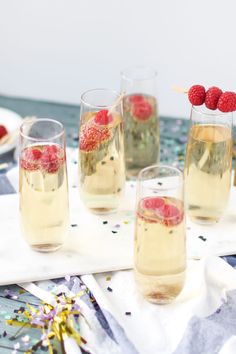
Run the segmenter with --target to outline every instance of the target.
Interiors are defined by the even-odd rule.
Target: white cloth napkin
[[[111,280],[107,281],[105,275],[85,276],[81,277],[93,293],[97,301],[101,305],[102,309],[112,314],[125,331],[127,336],[140,354],[168,354],[172,353],[179,354],[199,354],[218,353],[221,349],[222,353],[235,353],[235,346],[234,351],[230,351],[235,342],[236,328],[236,271],[224,261],[217,257],[210,257],[205,260],[189,262],[186,284],[182,293],[172,304],[163,306],[150,304],[138,294],[135,285],[132,271],[123,271],[112,274]],[[108,285],[113,292],[107,290]],[[132,313],[126,316],[127,311]]]
[[[182,294],[170,305],[158,305],[150,304],[137,293],[132,271],[124,271],[109,273],[110,279],[107,274],[89,275],[81,276],[82,280],[92,292],[96,300],[91,302],[88,296],[81,297],[81,308],[89,324],[82,323],[81,333],[87,341],[87,347],[92,354],[203,354],[235,354],[236,328],[235,324],[236,312],[236,271],[223,260],[217,257],[209,257],[200,261],[190,261],[188,265],[186,284]],[[68,296],[75,294],[81,290],[81,282],[79,278],[73,277],[69,280],[47,281],[36,283],[40,288],[55,293],[65,292]]]

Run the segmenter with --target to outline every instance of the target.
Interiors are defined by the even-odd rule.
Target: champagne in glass
[[[191,117],[191,126],[190,128],[186,154],[185,169],[184,173],[185,177],[185,182],[186,202],[188,214],[192,220],[199,223],[210,224],[217,222],[221,217],[227,205],[230,193],[232,160],[232,113],[213,112],[202,108],[193,107]]]
[[[59,122],[49,119],[29,120],[22,124],[20,131],[21,146],[20,157],[20,215],[23,234],[28,244],[36,251],[47,252],[56,250],[62,246],[68,231],[69,223],[68,198],[67,173],[66,164],[65,141],[65,136],[63,126]]]
[[[148,301],[161,304],[172,302],[181,291],[183,287],[185,278],[186,259],[185,238],[185,225],[183,195],[183,179],[180,171],[171,167],[158,165],[143,169],[139,174],[138,182],[136,220],[135,235],[135,276],[138,288]]]
[[[159,158],[159,145],[160,141],[159,124],[159,118],[156,94],[156,71],[147,67],[138,66],[129,68],[123,71],[121,75],[121,89],[125,94],[123,101],[124,109],[125,131],[125,150],[126,170],[127,178],[132,179],[137,177],[139,171],[143,168],[158,162]]]
[[[79,171],[80,191],[81,197],[85,204],[92,212],[99,213],[108,213],[117,210],[122,195],[124,191],[125,177],[124,150],[123,125],[123,120],[121,106],[121,101],[116,93],[113,91],[102,89],[88,91],[82,95],[81,104],[81,114],[79,136]]]

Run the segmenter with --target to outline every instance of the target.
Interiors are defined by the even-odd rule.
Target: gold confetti
[[[80,335],[79,317],[83,316],[80,311],[78,300],[81,296],[85,294],[85,291],[81,291],[74,297],[66,297],[64,293],[55,297],[56,305],[54,306],[44,303],[37,308],[27,304],[27,308],[20,314],[24,318],[20,320],[14,318],[7,320],[7,324],[14,326],[37,328],[41,330],[43,334],[41,340],[34,344],[33,347],[26,352],[28,354],[34,353],[41,345],[48,346],[49,353],[53,354],[53,345],[51,340],[56,337],[61,345],[64,349],[64,340],[70,337],[74,339],[79,346],[86,341]],[[23,339],[27,341],[27,337]]]

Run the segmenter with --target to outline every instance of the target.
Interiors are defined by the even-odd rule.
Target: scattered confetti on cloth
[[[114,318],[112,319],[111,313],[108,321],[107,315],[100,306],[92,294],[82,280],[78,277],[66,277],[66,279],[62,279],[51,281],[45,281],[34,283],[34,295],[40,297],[42,296],[41,289],[51,294],[57,295],[60,294],[64,294],[63,296],[67,298],[76,297],[76,294],[81,294],[78,298],[77,303],[81,312],[82,316],[79,317],[79,322],[80,334],[84,341],[81,346],[83,353],[94,354],[107,354],[105,353],[114,354],[138,354],[134,344],[128,338],[124,330]],[[30,290],[33,283],[28,283],[25,288]],[[67,354],[74,354],[74,351],[69,351],[68,349]]]
[[[12,326],[18,326],[22,328],[36,328],[42,331],[41,337],[36,344],[26,351],[26,354],[31,354],[33,353],[43,346],[51,354],[55,353],[53,342],[56,337],[60,345],[62,353],[67,353],[68,341],[69,339],[69,349],[71,352],[71,342],[74,348],[76,346],[78,352],[81,352],[79,348],[83,348],[86,342],[80,334],[80,326],[79,322],[81,314],[79,303],[79,299],[85,293],[82,291],[73,296],[67,296],[63,293],[55,295],[50,303],[43,303],[36,307],[29,304],[25,307],[15,311],[15,316],[7,320],[7,323]],[[23,343],[27,339],[22,336]],[[14,349],[19,349],[21,344],[18,344],[18,348]]]
[[[74,295],[89,288],[79,299],[79,304],[82,314],[80,328],[80,333],[86,341],[86,350],[92,354],[210,354],[235,354],[236,322],[236,270],[219,257],[209,257],[200,261],[191,261],[188,265],[187,278],[184,290],[172,304],[166,305],[154,305],[143,299],[136,289],[132,271],[123,271],[105,274],[91,275],[85,275],[81,277],[69,277],[54,281],[45,281],[36,283],[39,289],[55,294],[64,293],[68,296]]]
[[[187,279],[185,287],[179,298],[171,304],[162,306],[154,305],[147,302],[138,294],[135,285],[132,271],[123,271],[110,274],[111,280],[107,280],[106,275],[84,276],[82,278],[94,295],[109,323],[115,319],[121,325],[130,341],[134,344],[138,353],[143,354],[216,354],[235,354],[236,322],[236,270],[219,257],[210,257],[205,260],[197,261],[191,261],[188,265]],[[107,290],[108,284],[113,289],[112,293]]]

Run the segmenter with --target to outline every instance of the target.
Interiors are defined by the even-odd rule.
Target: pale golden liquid
[[[173,300],[179,294],[183,287],[185,278],[186,259],[185,240],[185,229],[184,218],[179,224],[171,226],[167,226],[160,222],[156,215],[139,208],[136,223],[134,256],[135,258],[135,276],[138,287],[140,291],[149,301],[157,303],[167,303]],[[181,202],[176,201],[180,205]]]
[[[68,194],[66,168],[65,161],[56,173],[47,173],[40,170],[30,171],[20,168],[20,212],[23,234],[28,244],[35,250],[43,252],[48,252],[58,249],[63,243],[68,232],[69,223],[68,202]]]
[[[157,102],[155,98],[151,96],[145,95],[141,95],[145,97],[145,100],[149,102],[153,110],[152,114],[148,120],[144,121],[137,120],[134,116],[132,112],[132,104],[128,99],[134,95],[129,95],[124,98],[124,109],[125,131],[125,151],[126,171],[126,175],[128,179],[132,179],[136,177],[141,169],[154,164],[158,162],[159,160],[160,135],[159,130],[159,117],[158,113]]]
[[[100,144],[100,148],[90,152],[79,151],[79,169],[80,191],[81,198],[86,206],[93,212],[102,214],[111,212],[116,210],[124,191],[125,179],[125,166],[124,157],[123,134],[123,125],[120,117],[117,113],[112,113],[115,118],[111,130],[112,135],[110,140]],[[90,112],[90,117],[93,117],[97,113],[91,114]]]
[[[185,187],[186,203],[188,214],[193,221],[204,223],[212,223],[218,221],[222,215],[227,205],[230,191],[231,178],[232,144],[231,132],[229,128],[218,125],[198,125],[191,128],[187,147],[185,167]]]

